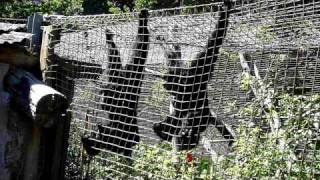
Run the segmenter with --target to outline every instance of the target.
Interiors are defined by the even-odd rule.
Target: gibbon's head
[[[142,9],[141,9],[139,14],[139,18],[147,18],[149,15],[148,9],[144,8]]]
[[[109,43],[113,42],[114,33],[112,31],[108,29],[105,30],[106,38],[107,43]]]

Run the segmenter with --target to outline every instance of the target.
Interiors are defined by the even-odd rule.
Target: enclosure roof
[[[9,43],[7,44],[21,43],[28,39],[31,39],[32,35],[31,33],[20,32],[16,32],[12,31],[12,32],[1,34],[0,35],[0,45],[3,44]]]
[[[7,32],[14,31],[22,30],[26,28],[26,24],[18,24],[6,23],[0,22],[0,35],[2,31],[3,32]]]

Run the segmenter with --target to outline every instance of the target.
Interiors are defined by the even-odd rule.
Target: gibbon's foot
[[[161,140],[170,141],[171,141],[172,137],[172,136],[169,135],[164,133],[165,131],[164,124],[163,126],[162,122],[157,122],[159,123],[155,123],[153,126],[153,129],[157,136],[160,137]]]
[[[99,142],[97,142],[93,139],[90,137],[82,137],[81,139],[83,147],[88,155],[91,156],[97,156],[95,155],[99,154],[100,151],[92,147],[96,147],[94,146]]]

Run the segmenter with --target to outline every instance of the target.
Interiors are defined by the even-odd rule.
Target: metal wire
[[[71,105],[69,110],[73,115],[70,131],[68,155],[66,170],[66,179],[142,179],[202,179],[299,178],[318,178],[319,176],[318,122],[319,116],[317,96],[320,90],[319,71],[319,11],[320,5],[318,1],[296,0],[266,1],[236,1],[234,6],[229,10],[223,3],[150,11],[146,18],[141,12],[112,15],[58,17],[54,16],[46,18],[60,34],[60,39],[49,44],[55,50],[45,77],[55,87],[69,97]],[[191,152],[195,160],[190,162],[184,159]]]

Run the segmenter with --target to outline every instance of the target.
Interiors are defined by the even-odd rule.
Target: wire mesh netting
[[[282,0],[280,1],[242,1],[151,11],[143,10],[137,13],[110,15],[59,17],[51,17],[47,20],[55,27],[53,34],[59,34],[60,38],[50,42],[49,46],[54,49],[54,54],[49,58],[50,66],[45,79],[68,97],[71,105],[69,109],[72,115],[69,137],[69,147],[67,151],[66,179],[229,179],[272,178],[315,179],[320,178],[319,125],[320,116],[319,75],[319,18],[320,2],[301,0]]]

